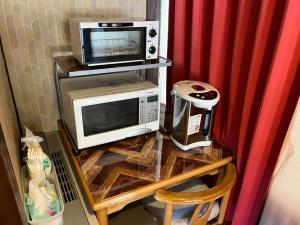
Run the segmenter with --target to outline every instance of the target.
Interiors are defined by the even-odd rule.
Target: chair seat
[[[197,205],[174,205],[173,211],[173,215],[172,224],[187,224],[189,219],[192,215]],[[165,203],[155,200],[153,196],[149,196],[149,197],[142,199],[143,204],[146,210],[148,211],[162,223],[164,218],[164,211]],[[200,179],[191,180],[177,186],[167,189],[174,192],[198,192],[209,189],[207,185]],[[213,219],[218,216],[219,212],[219,205],[217,201],[214,204],[208,220],[209,221]],[[206,203],[200,212],[200,216],[204,214],[209,206]]]

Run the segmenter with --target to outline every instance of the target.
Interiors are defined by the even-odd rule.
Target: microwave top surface
[[[60,86],[62,94],[69,97],[73,102],[73,100],[86,98],[123,93],[158,88],[155,84],[154,84],[149,81],[141,79],[143,78],[138,77],[139,75],[135,73],[131,73],[123,74],[114,74],[90,77],[81,78],[63,79],[60,82]]]
[[[70,91],[82,89],[94,88],[108,86],[115,86],[124,83],[129,83],[136,82],[144,80],[145,79],[138,74],[139,73],[129,71],[127,72],[123,72],[104,74],[98,74],[93,76],[81,77],[77,77],[69,79],[61,79],[60,82],[61,86],[68,91]]]

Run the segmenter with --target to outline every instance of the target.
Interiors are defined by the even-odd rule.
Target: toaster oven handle
[[[102,28],[111,27],[130,27],[128,26],[132,27],[133,25],[133,23],[98,23],[98,26]]]
[[[203,129],[203,136],[207,136],[210,132],[211,122],[212,112],[211,110],[207,110],[205,113],[205,119]]]

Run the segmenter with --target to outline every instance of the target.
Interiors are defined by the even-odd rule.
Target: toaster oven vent
[[[66,168],[64,160],[60,152],[54,152],[50,154],[55,167],[60,185],[61,190],[62,192],[64,203],[66,203],[74,200],[78,198],[73,185],[71,182],[70,177]]]

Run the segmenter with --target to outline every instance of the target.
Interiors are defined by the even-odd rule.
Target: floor
[[[119,212],[113,214],[109,216],[109,225],[158,225],[158,224],[150,214],[145,211],[141,203],[137,202],[128,206]]]

